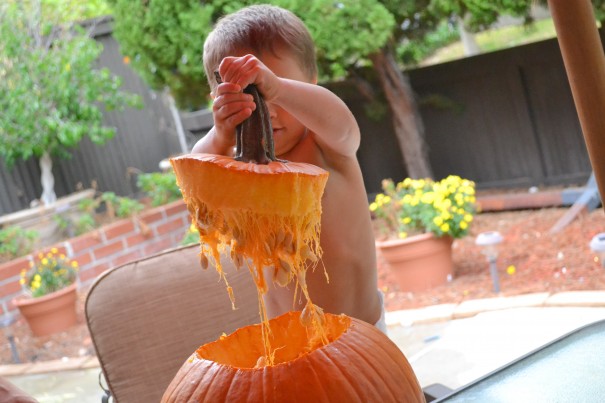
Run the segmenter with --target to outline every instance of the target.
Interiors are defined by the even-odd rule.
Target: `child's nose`
[[[271,103],[267,103],[267,107],[269,114],[270,118],[273,119],[277,116],[277,111],[275,106]]]

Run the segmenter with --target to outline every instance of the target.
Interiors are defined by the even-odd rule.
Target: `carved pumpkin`
[[[263,355],[260,325],[247,326],[217,340],[202,346],[184,363],[164,394],[162,402],[319,402],[424,402],[424,396],[412,369],[398,347],[373,326],[359,320],[342,315],[325,314],[325,329],[329,342],[325,345],[308,346],[307,329],[300,323],[299,312],[290,312],[269,321],[272,331],[272,342],[275,346],[275,364],[268,366],[256,367],[257,359]]]

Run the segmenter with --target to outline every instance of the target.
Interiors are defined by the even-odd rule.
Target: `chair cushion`
[[[95,281],[87,296],[85,310],[87,323],[103,371],[111,392],[118,402],[157,402],[172,379],[185,360],[201,345],[218,338],[223,332],[228,334],[240,327],[259,322],[257,295],[251,276],[246,268],[237,271],[229,261],[223,260],[225,272],[235,296],[236,310],[232,310],[231,303],[225,286],[213,268],[203,270],[199,263],[199,245],[195,245],[171,250],[108,270]]]

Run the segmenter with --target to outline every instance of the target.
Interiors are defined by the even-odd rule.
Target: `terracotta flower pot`
[[[453,273],[452,246],[453,239],[449,237],[436,238],[431,232],[401,239],[376,242],[378,251],[393,273],[401,291],[414,292],[420,292],[446,283],[451,280]]]
[[[69,286],[53,293],[37,298],[32,298],[25,296],[20,296],[13,300],[14,305],[17,306],[21,314],[26,320],[32,331],[35,336],[45,336],[65,330],[77,323],[76,305],[77,293],[77,284],[74,283]]]

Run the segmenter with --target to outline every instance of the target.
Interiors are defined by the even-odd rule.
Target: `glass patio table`
[[[605,402],[605,320],[600,320],[577,329],[470,383],[434,401],[435,402],[549,402]]]

